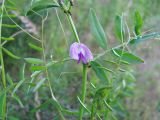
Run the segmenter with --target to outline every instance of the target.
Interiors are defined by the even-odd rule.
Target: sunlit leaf
[[[33,71],[38,71],[45,70],[47,68],[44,66],[31,66],[30,70]]]
[[[106,49],[107,45],[105,33],[99,21],[97,16],[96,15],[96,14],[92,8],[90,11],[89,18],[90,16],[90,22],[91,30],[93,34],[93,35],[96,39],[96,41],[102,48]]]
[[[7,37],[9,38],[5,37],[1,37],[2,40],[11,41],[16,40],[12,37]]]
[[[137,36],[141,34],[141,30],[143,23],[142,17],[141,16],[138,10],[137,12],[136,10],[135,15],[135,33]]]
[[[2,27],[13,28],[17,28],[17,25],[12,24],[14,25],[10,24],[2,24]]]
[[[137,64],[144,63],[144,61],[140,58],[138,56],[134,55],[133,54],[126,51],[124,51],[120,49],[114,49],[112,50],[115,56],[120,57],[120,59],[129,63],[133,64]]]

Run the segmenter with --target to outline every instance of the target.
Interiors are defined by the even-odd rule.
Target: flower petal
[[[83,56],[87,59],[87,62],[91,61],[92,59],[93,61],[93,56],[89,48],[85,45],[81,43],[80,46],[81,48],[84,52]]]
[[[75,43],[72,44],[70,48],[70,57],[73,59],[78,60],[78,63],[82,60],[83,63],[86,64],[90,61],[93,60],[93,56],[89,48],[85,45],[84,44],[75,42]]]
[[[74,43],[70,46],[70,56],[72,59],[79,60],[79,55],[78,57],[79,52],[78,48],[79,44],[78,46],[79,43],[76,42]]]

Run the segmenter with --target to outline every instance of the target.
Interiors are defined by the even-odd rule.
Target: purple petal
[[[79,45],[77,44],[80,44],[76,42],[74,43],[70,46],[70,56],[72,59],[79,60],[79,58],[78,54],[80,53],[78,49],[78,47]]]
[[[81,43],[80,45],[83,51],[85,51],[83,55],[87,60],[89,63],[89,61],[93,60],[93,56],[89,48],[85,45]]]
[[[79,59],[77,63],[79,64],[81,60],[84,64],[87,64],[87,60],[86,59],[83,55],[82,53],[79,53],[78,57],[79,55]]]
[[[83,55],[81,54],[83,53],[79,53],[78,56],[79,58],[77,62],[79,64],[81,60]]]
[[[77,60],[79,64],[80,60],[81,61],[85,64],[86,64],[90,61],[93,60],[93,56],[89,48],[85,45],[84,44],[75,42],[76,43],[73,43],[70,47],[70,57],[73,59]]]

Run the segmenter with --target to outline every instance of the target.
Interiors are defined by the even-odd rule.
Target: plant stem
[[[0,57],[2,72],[1,70],[2,76],[2,83],[5,90],[6,87],[6,81],[5,72],[4,61],[3,57],[2,46],[0,46]]]
[[[4,61],[2,47],[2,43],[1,39],[2,35],[2,29],[3,15],[4,6],[5,0],[2,0],[2,6],[1,7],[2,13],[0,17],[0,57],[2,72],[1,71],[2,75],[2,84],[4,89],[6,89],[6,83],[5,68]],[[4,93],[4,101],[2,102],[4,102],[2,106],[3,108],[2,107],[3,111],[2,116],[2,120],[5,120],[6,118],[6,105],[7,107],[6,93]]]
[[[83,104],[85,102],[86,90],[87,76],[87,67],[84,63],[83,65],[83,71],[82,86],[82,93],[81,100]],[[71,14],[67,13],[66,14],[66,15],[71,26],[73,32],[75,36],[77,42],[80,43],[80,40],[75,26],[73,20],[71,16]],[[81,104],[79,111],[79,120],[82,120],[83,115],[83,111],[84,111],[83,107]]]
[[[82,85],[82,93],[81,100],[83,104],[85,102],[86,90],[87,76],[87,67],[84,63],[83,65],[83,72]],[[83,107],[81,104],[79,111],[79,120],[82,120],[83,115],[83,111],[84,111]]]
[[[2,79],[3,87],[6,88],[6,84],[5,71],[4,62],[2,48],[2,44],[1,40],[2,34],[2,25],[3,17],[4,3],[6,1],[3,0],[2,7],[1,5],[2,13],[0,17],[0,58],[2,70]]]
[[[74,24],[73,20],[70,14],[68,13],[66,13],[66,15],[68,19],[71,26],[73,32],[75,36],[77,42],[80,43],[80,38],[79,40],[78,34],[76,30],[76,28]]]
[[[45,71],[46,77],[48,81],[49,87],[51,94],[53,100],[55,100],[53,101],[57,103],[58,107],[57,107],[59,115],[61,118],[61,120],[65,120],[64,116],[63,116],[59,102],[58,102],[53,93],[53,92],[50,80],[49,79],[49,75],[47,65],[45,51],[45,44],[44,37],[44,33],[43,28],[44,30],[44,24],[47,19],[48,15],[48,12],[46,18],[42,19],[42,33],[41,38],[42,36],[41,44],[42,46],[43,58],[45,69]]]

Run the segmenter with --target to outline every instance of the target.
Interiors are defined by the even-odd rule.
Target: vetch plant
[[[26,114],[31,113],[29,118],[27,115],[27,119],[33,118],[35,116],[37,120],[44,119],[71,120],[85,120],[83,119],[91,120],[114,119],[125,118],[127,115],[127,111],[124,106],[126,97],[132,96],[134,89],[135,78],[132,73],[131,65],[145,63],[142,59],[133,53],[133,48],[141,42],[154,38],[158,38],[160,35],[158,32],[146,34],[142,33],[143,20],[140,13],[136,10],[134,18],[134,29],[133,31],[134,35],[132,35],[123,15],[121,16],[116,16],[115,21],[115,27],[114,29],[118,45],[112,47],[109,43],[104,28],[101,24],[93,8],[90,9],[89,16],[90,30],[93,36],[91,40],[95,40],[96,47],[101,47],[99,54],[94,54],[85,43],[82,43],[77,31],[75,24],[72,18],[72,8],[77,9],[74,5],[74,0],[30,0],[25,3],[21,2],[27,7],[20,9],[16,9],[20,1],[14,0],[3,0],[1,5],[0,28],[0,63],[1,87],[2,91],[0,93],[0,116],[2,120],[8,119],[15,119],[8,115],[10,115],[11,108],[23,109],[27,107]],[[69,53],[67,53],[68,58],[64,58],[57,61],[57,57],[51,56],[48,39],[46,41],[45,30],[46,30],[45,25],[50,16],[49,10],[53,8],[54,9],[63,32],[65,35],[65,29],[63,28],[63,24],[59,15],[58,11],[62,11],[62,16],[65,15],[71,28],[70,33],[74,35],[73,42],[70,35],[68,39],[71,44],[69,49]],[[15,41],[15,36],[21,34],[26,34],[30,37],[28,38],[36,41],[27,43],[29,47],[29,50],[35,50],[38,54],[32,54],[32,57],[25,57],[23,58],[16,55],[6,48],[6,44],[13,43],[9,41]],[[41,26],[38,36],[36,36],[25,29],[13,18],[18,14],[16,13],[24,15],[24,21],[21,23],[25,23],[25,17],[29,18],[36,14],[39,18],[37,24]],[[16,76],[16,81],[12,80],[12,78],[6,71],[5,59],[4,54],[13,59],[20,60],[24,63],[20,70],[20,77]],[[65,73],[70,73],[69,69],[74,69],[76,75],[72,75],[68,77],[62,82],[59,81],[60,75],[57,81],[56,72],[63,72],[63,68],[68,71]],[[2,27],[14,28],[15,27],[21,30],[8,37],[2,36]],[[74,94],[77,98],[69,102],[66,100],[72,100],[67,98],[61,100],[65,94],[69,94],[68,90],[73,83],[74,85],[74,93],[68,98],[72,98]],[[17,101],[18,105],[14,106],[10,105],[10,101],[9,97]],[[5,17],[7,17],[13,25],[3,24]],[[47,114],[44,115],[40,113],[47,107]],[[55,43],[60,40],[60,35],[58,38],[51,40]],[[68,51],[66,45],[61,51]],[[34,99],[30,104],[27,99],[31,100]],[[46,116],[51,113],[52,118]],[[60,67],[61,64],[65,64],[65,67]],[[76,64],[72,61],[77,60]],[[70,81],[76,79],[76,82]],[[58,92],[63,89],[65,91]],[[68,82],[68,85],[63,85]],[[48,89],[50,93],[48,96]],[[24,99],[19,98],[23,96]],[[70,105],[71,102],[75,104]],[[27,106],[23,103],[26,102]],[[62,56],[58,54],[57,56]]]

